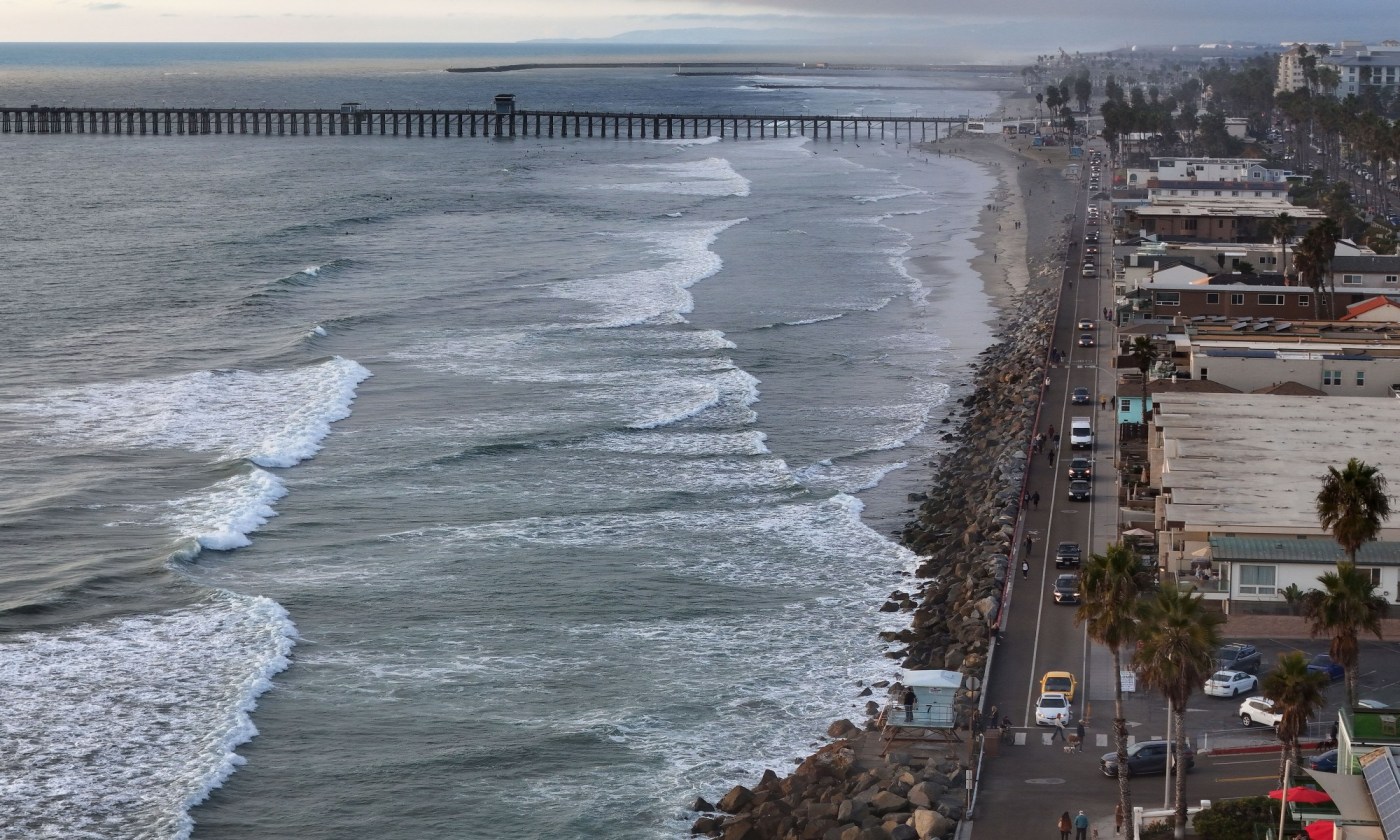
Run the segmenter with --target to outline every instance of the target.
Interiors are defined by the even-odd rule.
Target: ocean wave
[[[684,147],[704,145],[708,145],[720,142],[719,136],[707,136],[696,138],[664,139],[649,139],[644,142],[656,145],[663,145]]]
[[[727,196],[743,197],[750,194],[751,182],[734,170],[728,161],[722,158],[708,158],[703,160],[667,163],[635,164],[618,164],[613,168],[618,171],[631,171],[643,176],[654,176],[658,179],[626,183],[609,182],[595,185],[589,189],[651,192],[680,195]]]
[[[0,739],[8,763],[25,771],[0,775],[0,799],[5,802],[5,836],[85,838],[188,838],[194,825],[188,813],[244,761],[234,750],[258,733],[249,716],[274,675],[287,667],[296,632],[285,610],[270,599],[221,592],[190,608],[64,628],[61,632],[16,634],[6,638],[5,655],[0,661],[0,701],[8,711]]]
[[[650,410],[649,416],[630,423],[630,427],[636,429],[653,429],[674,424],[697,415],[724,402],[739,406],[749,406],[758,401],[758,379],[741,370],[733,369],[710,379],[693,379],[652,384],[653,397],[639,401]]]
[[[276,476],[263,470],[254,468],[246,473],[228,478],[212,486],[207,493],[175,500],[166,504],[172,509],[165,519],[174,525],[182,538],[193,540],[202,548],[213,550],[230,550],[250,545],[248,535],[262,526],[270,518],[277,515],[272,505],[288,493],[284,482]]]
[[[171,378],[93,384],[77,388],[55,390],[4,407],[5,411],[44,417],[52,421],[42,435],[46,443],[77,448],[95,445],[141,448],[176,448],[199,452],[214,452],[225,458],[245,459],[263,467],[288,467],[313,456],[330,430],[330,424],[349,415],[357,385],[372,374],[355,361],[336,357],[319,364],[287,370],[260,371],[228,370],[203,371]]]

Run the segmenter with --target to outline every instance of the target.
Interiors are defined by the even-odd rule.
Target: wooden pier
[[[761,139],[802,136],[817,140],[887,140],[909,142],[935,140],[976,117],[933,117],[621,113],[517,110],[498,106],[495,110],[374,109],[344,106],[338,109],[152,108],[0,106],[0,134],[87,134],[137,136],[203,136],[208,135],[458,137],[505,138],[518,137],[644,139]]]

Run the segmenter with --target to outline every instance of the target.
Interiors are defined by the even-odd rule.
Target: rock
[[[721,837],[725,840],[763,840],[763,835],[752,821],[745,818],[740,818],[727,823],[722,830]]]
[[[714,811],[715,807],[705,799],[702,797],[697,797],[692,804],[691,810],[699,812],[705,812]]]
[[[722,823],[720,817],[710,816],[703,816],[695,821],[690,830],[691,835],[713,835],[718,833]]]
[[[874,814],[881,815],[909,808],[909,800],[888,790],[883,790],[871,798],[869,807]]]
[[[832,723],[827,730],[827,735],[834,739],[848,739],[854,737],[860,733],[860,729],[847,719],[842,719]]]
[[[917,832],[920,840],[928,840],[943,837],[956,828],[956,823],[941,814],[930,810],[921,809],[914,812],[913,819],[913,826]]]
[[[919,835],[916,829],[912,825],[904,824],[896,827],[889,832],[890,840],[918,840]]]
[[[733,815],[744,809],[753,800],[753,794],[751,790],[741,785],[736,785],[719,801],[718,806],[720,810]]]

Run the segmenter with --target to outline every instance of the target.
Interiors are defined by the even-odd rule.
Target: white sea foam
[[[322,363],[296,369],[253,372],[238,370],[204,371],[172,378],[93,384],[78,388],[54,390],[27,401],[9,404],[5,410],[44,417],[52,421],[43,435],[47,444],[74,447],[97,445],[144,448],[165,447],[216,453],[225,458],[242,458],[264,467],[287,467],[316,454],[332,423],[349,415],[357,385],[371,374],[356,362],[337,357]]]
[[[613,452],[662,455],[701,456],[730,455],[769,455],[764,432],[753,430],[733,432],[660,432],[640,431],[629,433],[612,433],[593,438],[581,444],[573,444],[575,448],[600,449]]]
[[[719,136],[707,136],[698,138],[660,139],[650,139],[646,141],[653,144],[683,147],[693,146],[708,145],[720,142]]]
[[[758,380],[742,370],[732,369],[717,376],[702,380],[694,378],[653,383],[650,387],[652,395],[641,400],[642,405],[651,407],[651,415],[628,424],[634,429],[651,429],[672,424],[694,416],[727,400],[731,403],[743,406],[751,405],[758,400]]]
[[[708,158],[703,160],[653,164],[619,164],[614,168],[620,172],[631,171],[648,179],[643,181],[623,182],[611,181],[596,185],[592,189],[652,192],[680,195],[723,196],[749,196],[751,182],[734,170],[728,161],[722,158]]]
[[[260,469],[252,468],[247,472],[218,482],[205,494],[167,502],[171,510],[167,517],[183,538],[195,540],[202,548],[214,550],[236,549],[251,544],[247,536],[277,514],[271,505],[288,493],[281,478]]]
[[[287,666],[296,631],[284,610],[271,600],[222,592],[186,609],[63,628],[63,632],[11,634],[0,659],[0,702],[7,711],[0,741],[7,764],[25,771],[0,774],[0,801],[4,801],[4,837],[187,839],[193,826],[187,811],[207,797],[243,760],[233,750],[258,733],[248,716],[258,696],[271,686],[270,678]]]
[[[624,240],[636,240],[647,244],[649,254],[662,260],[662,264],[619,274],[566,281],[555,286],[552,291],[556,296],[589,302],[597,306],[600,312],[591,326],[618,327],[644,323],[679,323],[692,308],[693,301],[687,290],[690,286],[717,273],[722,267],[722,258],[708,249],[721,233],[746,219],[736,219],[727,222],[680,224],[620,237]]]
[[[904,461],[884,464],[864,465],[835,464],[829,460],[795,471],[795,478],[805,486],[813,490],[831,492],[854,493],[874,488],[890,473],[908,466]]]
[[[925,191],[915,188],[907,189],[890,193],[870,196],[853,196],[854,200],[859,203],[873,203],[907,197],[917,195],[923,195]]]

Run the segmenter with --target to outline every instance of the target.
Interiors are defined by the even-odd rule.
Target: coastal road
[[[1083,628],[1074,626],[1074,606],[1055,604],[1051,592],[1056,575],[1076,569],[1055,569],[1055,548],[1061,541],[1079,542],[1085,556],[1100,551],[1117,537],[1113,453],[1115,449],[1113,411],[1100,408],[1099,395],[1114,393],[1112,362],[1116,342],[1111,324],[1102,318],[1103,307],[1111,300],[1111,231],[1107,206],[1101,210],[1102,225],[1087,224],[1088,192],[1077,184],[1074,219],[1070,230],[1052,346],[1063,354],[1063,361],[1051,368],[1037,428],[1048,435],[1046,449],[1032,456],[1028,492],[1039,494],[1040,502],[1027,513],[1026,529],[1032,540],[1029,553],[1022,542],[1018,551],[1009,618],[998,643],[986,706],[998,705],[998,716],[1012,718],[1014,743],[1002,744],[999,755],[984,765],[972,830],[973,837],[1010,837],[1050,830],[1061,812],[1085,810],[1103,837],[1111,836],[1117,784],[1099,773],[1098,757],[1108,749],[1108,726],[1112,713],[1112,664],[1107,652],[1089,642]],[[1066,753],[1051,729],[1033,724],[1041,674],[1050,670],[1069,670],[1080,680],[1074,703],[1074,719],[1086,718],[1086,744],[1082,752]],[[1087,455],[1095,461],[1089,501],[1069,500],[1066,468],[1073,455]],[[1085,230],[1103,230],[1099,276],[1081,277]],[[1096,437],[1091,450],[1071,450],[1068,429],[1073,417],[1092,417]],[[1091,394],[1091,405],[1071,405],[1072,390],[1083,387]],[[1078,336],[1086,331],[1094,336],[1094,346],[1080,346]],[[1079,319],[1092,319],[1095,330],[1078,330]],[[1021,571],[1021,560],[1029,561],[1028,575]],[[1056,447],[1051,427],[1062,436]]]

